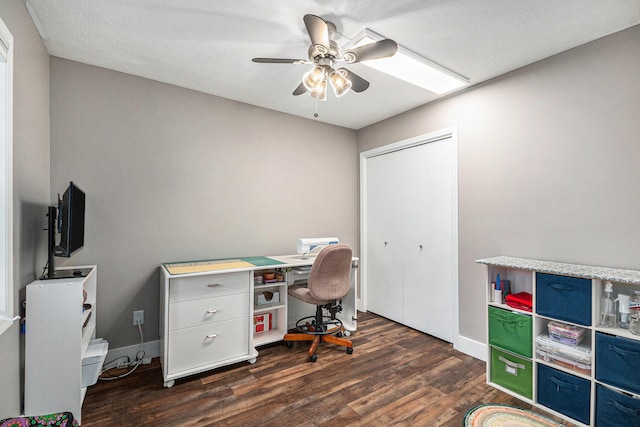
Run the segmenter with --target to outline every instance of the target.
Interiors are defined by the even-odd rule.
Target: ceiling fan
[[[296,96],[309,92],[310,96],[318,100],[326,100],[327,79],[331,84],[337,97],[344,95],[351,89],[355,92],[362,92],[368,88],[371,83],[346,68],[334,68],[337,62],[343,61],[349,64],[393,56],[398,48],[396,42],[389,39],[385,39],[358,47],[351,48],[343,52],[334,40],[336,29],[334,24],[312,14],[307,14],[303,18],[311,43],[308,52],[308,59],[262,58],[253,58],[252,61],[258,63],[291,64],[314,64],[313,68],[303,75],[302,83],[292,92]]]

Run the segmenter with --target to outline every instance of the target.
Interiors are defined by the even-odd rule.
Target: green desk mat
[[[283,264],[285,263],[267,257],[261,256],[254,256],[252,257],[242,257],[238,259],[240,259],[254,265],[254,266],[258,267]]]
[[[233,258],[225,259],[207,260],[180,262],[174,263],[162,263],[170,274],[185,274],[212,271],[218,271],[232,269],[258,267],[279,265],[285,263],[263,256],[255,256],[253,257]]]

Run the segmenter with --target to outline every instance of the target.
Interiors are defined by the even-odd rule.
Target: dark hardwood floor
[[[503,403],[529,409],[528,405],[485,384],[485,363],[454,350],[450,344],[369,313],[359,313],[358,330],[351,337],[355,349],[352,356],[335,346],[323,344],[319,349],[317,363],[307,362],[307,343],[295,343],[292,349],[280,344],[262,347],[256,364],[242,363],[177,380],[172,388],[164,388],[159,359],[141,367],[128,377],[114,381],[101,381],[89,389],[83,407],[83,426],[192,426],[220,425],[241,426],[382,426],[396,425],[417,426],[462,426],[462,420],[467,410],[480,403]]]

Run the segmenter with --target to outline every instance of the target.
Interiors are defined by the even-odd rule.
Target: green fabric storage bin
[[[490,381],[502,386],[524,397],[532,400],[532,380],[533,376],[532,369],[532,361],[506,352],[492,346],[491,352]]]
[[[531,358],[533,354],[532,323],[532,317],[527,315],[513,312],[494,307],[489,307],[489,326],[489,344],[520,355]]]

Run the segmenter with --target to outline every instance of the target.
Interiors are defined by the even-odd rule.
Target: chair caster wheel
[[[317,358],[317,355],[313,354],[315,355],[310,356],[309,359],[310,362],[316,362]]]
[[[293,347],[293,343],[289,341],[285,342],[285,344],[287,348],[291,348]]]
[[[353,352],[353,348],[349,347],[347,347],[346,350],[347,354],[352,354]]]
[[[339,338],[343,337],[343,332],[339,332],[335,335]]]

